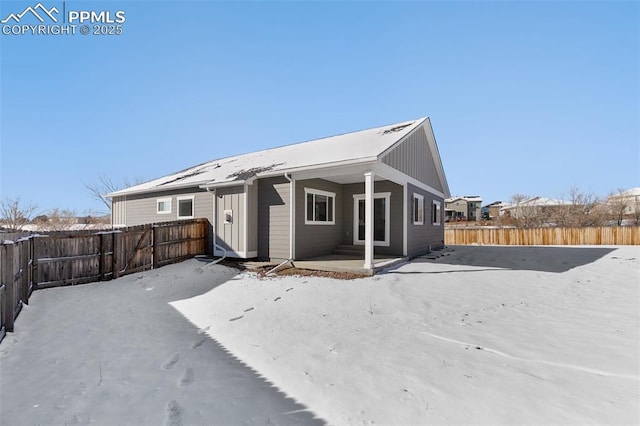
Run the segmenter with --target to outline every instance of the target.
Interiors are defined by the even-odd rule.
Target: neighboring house
[[[500,201],[496,201],[483,207],[482,208],[482,212],[483,218],[490,220],[495,220],[505,212],[501,210],[506,207],[509,207],[509,205]]]
[[[607,199],[607,203],[612,211],[615,213],[620,213],[623,215],[633,215],[637,213],[640,208],[640,187],[636,187],[610,196]]]
[[[571,202],[562,200],[542,197],[535,197],[501,208],[501,213],[509,216],[514,219],[523,221],[525,226],[532,225],[542,225],[550,221],[566,212],[570,211],[569,208],[573,204]]]
[[[114,226],[127,226],[171,220],[203,217],[211,221],[216,255],[223,255],[223,248],[231,256],[242,258],[261,258],[275,260],[301,259],[329,254],[339,245],[364,245],[364,268],[373,268],[373,253],[400,256],[413,256],[444,244],[444,198],[449,197],[449,189],[429,118],[415,120],[207,162],[180,172],[108,194],[112,201],[112,219]]]
[[[478,196],[458,196],[456,197],[452,197],[445,200],[446,221],[457,221],[461,220],[476,221],[481,219],[481,209],[482,199]]]

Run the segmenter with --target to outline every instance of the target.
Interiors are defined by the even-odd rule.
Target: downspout
[[[213,220],[213,239],[212,237],[213,253],[211,254],[215,255],[216,248],[220,249],[223,253],[222,257],[206,264],[205,267],[211,266],[221,262],[227,257],[227,253],[226,249],[216,244],[216,238],[217,225],[216,221],[217,219],[216,204],[216,193],[215,188],[212,192],[208,186],[206,189],[207,192],[212,194],[213,208],[212,216]]]
[[[284,265],[289,264],[293,267],[294,247],[295,237],[294,232],[295,228],[294,205],[295,196],[294,192],[295,190],[294,183],[295,181],[285,171],[284,176],[290,183],[290,201],[289,199],[290,209],[289,213],[290,217],[290,223],[289,254],[289,258],[273,268],[267,272],[267,276],[268,275],[275,272],[281,269]]]

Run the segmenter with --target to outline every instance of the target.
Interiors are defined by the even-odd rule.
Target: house
[[[629,215],[635,215],[640,207],[640,187],[636,187],[625,191],[620,191],[612,195],[607,198],[607,203],[610,207],[610,209],[614,214]]]
[[[483,207],[482,208],[482,217],[489,220],[495,220],[503,214],[504,212],[502,209],[510,206],[502,201],[496,201]]]
[[[559,218],[571,213],[572,202],[563,200],[541,197],[539,196],[516,202],[514,204],[504,207],[500,210],[502,214],[519,221],[526,227],[533,226],[540,226],[557,223]]]
[[[481,219],[481,210],[482,198],[478,196],[458,196],[445,199],[446,222],[463,220],[474,221]]]
[[[421,119],[210,161],[170,175],[108,194],[112,201],[112,221],[115,227],[199,217],[208,218],[212,227],[212,250],[215,255],[226,255],[241,258],[259,258],[277,261],[304,259],[329,254],[339,245],[364,246],[364,268],[373,269],[373,255],[414,256],[444,244],[443,201],[450,193],[429,118]]]

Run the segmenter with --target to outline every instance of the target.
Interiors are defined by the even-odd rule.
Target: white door
[[[389,246],[390,203],[390,193],[375,193],[373,199],[374,218],[373,223],[374,245],[379,246]],[[365,198],[364,194],[358,194],[353,196],[354,200],[354,245],[364,245],[365,227]]]

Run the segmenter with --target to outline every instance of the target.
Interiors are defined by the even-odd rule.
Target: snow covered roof
[[[456,196],[445,199],[445,202],[450,203],[454,202],[458,200],[463,200],[467,202],[482,202],[482,198],[479,196]]]
[[[531,206],[537,206],[541,207],[546,206],[553,206],[570,205],[571,203],[570,201],[541,197],[534,197],[517,204],[511,205],[503,208],[503,210],[506,210],[520,207]]]
[[[640,187],[635,187],[611,196],[610,198],[618,198],[631,197],[640,196]]]
[[[214,160],[183,170],[179,172],[108,194],[107,197],[129,194],[198,186],[212,186],[244,182],[248,179],[278,174],[303,169],[372,161],[376,161],[380,155],[427,120],[429,118],[425,117],[416,120],[403,122],[325,138]]]

